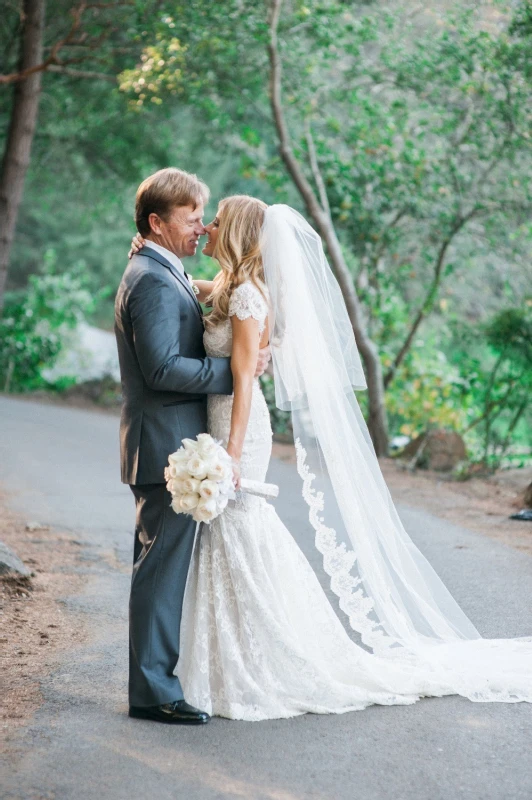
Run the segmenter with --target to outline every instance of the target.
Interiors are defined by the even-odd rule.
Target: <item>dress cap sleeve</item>
[[[237,316],[241,321],[251,317],[259,322],[261,333],[264,328],[265,322],[268,312],[268,308],[265,300],[260,290],[251,281],[247,281],[235,288],[230,298],[228,312],[228,316]]]

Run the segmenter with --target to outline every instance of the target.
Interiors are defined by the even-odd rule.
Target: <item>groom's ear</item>
[[[158,214],[151,212],[148,217],[148,222],[150,226],[151,231],[157,235],[161,235],[161,219]]]

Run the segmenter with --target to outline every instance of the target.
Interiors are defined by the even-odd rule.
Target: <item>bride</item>
[[[291,717],[306,713],[343,713],[372,705],[410,704],[425,696],[458,694],[475,701],[532,702],[532,639],[484,640],[404,531],[387,489],[353,390],[365,388],[365,379],[341,292],[327,263],[319,236],[295,210],[242,195],[222,200],[215,219],[206,229],[210,237],[202,252],[216,259],[222,268],[213,282],[195,281],[200,300],[212,305],[203,339],[209,356],[231,356],[235,394],[208,396],[208,432],[222,443],[234,460],[234,484],[238,488],[242,477],[265,481],[271,453],[272,433],[267,405],[254,373],[259,348],[271,343],[277,407],[291,411],[298,465],[316,544],[340,607],[362,644],[351,641],[306,558],[268,501],[238,492],[236,502],[197,534],[186,587],[181,628],[181,652],[176,670],[188,701],[212,714],[233,719],[256,720]]]

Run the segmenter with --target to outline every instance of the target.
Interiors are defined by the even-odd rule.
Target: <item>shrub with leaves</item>
[[[424,341],[418,339],[397,371],[396,376],[386,395],[386,399],[391,431],[414,437],[430,428],[443,428],[459,432],[464,427],[467,418],[464,400],[464,390],[466,383],[457,368],[450,364],[444,352]]]
[[[3,314],[0,320],[0,389],[4,391],[27,391],[50,385],[40,376],[42,368],[52,366],[60,352],[69,330],[74,328],[93,307],[94,297],[88,289],[86,279],[79,267],[59,274],[55,272],[53,254],[48,254],[43,271],[39,274],[30,276],[27,288],[7,294]]]
[[[522,307],[505,309],[494,316],[485,324],[470,328],[460,327],[455,331],[453,359],[470,386],[463,403],[467,404],[468,424],[465,431],[468,435],[468,441],[475,454],[475,459],[496,468],[512,449],[521,461],[526,460],[526,454],[531,448],[530,429],[532,422],[532,301],[527,301]]]

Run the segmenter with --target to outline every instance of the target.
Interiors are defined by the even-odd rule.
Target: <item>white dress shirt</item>
[[[182,263],[178,257],[173,253],[164,247],[148,239],[145,246],[150,247],[163,256],[175,267],[184,275],[185,273],[184,267]]]

